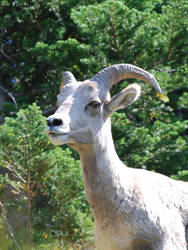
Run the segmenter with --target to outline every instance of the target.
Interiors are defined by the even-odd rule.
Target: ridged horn
[[[129,64],[118,64],[106,68],[102,70],[93,76],[90,80],[92,81],[96,81],[96,82],[105,84],[105,86],[110,88],[113,85],[122,80],[130,78],[134,78],[137,79],[142,80],[148,83],[154,88],[155,88],[157,92],[162,93],[161,89],[157,81],[153,75],[146,71],[136,66]]]
[[[60,91],[64,85],[71,83],[77,82],[74,76],[71,72],[67,71],[66,71],[64,72],[63,72],[62,76],[62,80],[60,88]]]

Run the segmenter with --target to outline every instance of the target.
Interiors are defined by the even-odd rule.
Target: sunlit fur
[[[93,213],[95,224],[95,240],[96,248],[102,250],[187,250],[187,244],[185,235],[188,222],[188,183],[175,181],[163,175],[139,169],[134,169],[126,167],[120,160],[115,150],[111,132],[110,114],[114,111],[127,106],[136,100],[140,94],[140,87],[135,84],[131,85],[121,93],[111,99],[108,90],[102,85],[96,82],[88,81],[82,82],[76,82],[65,85],[58,96],[57,103],[59,107],[55,114],[47,119],[53,123],[53,119],[62,119],[62,124],[58,126],[47,126],[47,132],[53,144],[58,145],[67,144],[75,149],[79,153],[82,165],[84,185],[88,201],[91,207]],[[95,100],[102,103],[96,111],[88,104]]]

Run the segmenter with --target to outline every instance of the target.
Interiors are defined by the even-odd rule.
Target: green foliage
[[[179,171],[177,174],[172,176],[174,179],[179,180],[188,181],[188,170],[182,170],[184,171]]]
[[[181,122],[179,121],[172,123],[168,123],[160,121],[155,121],[153,126],[148,128],[142,126],[137,128],[135,122],[127,119],[124,114],[114,114],[112,119],[113,123],[113,129],[116,148],[118,153],[120,157],[128,166],[138,168],[142,168],[162,173],[169,176],[176,175],[181,176],[180,172],[183,171],[182,173],[188,173],[182,170],[187,169],[188,157],[188,136],[184,134],[188,127],[188,121]],[[122,128],[126,128],[123,131]]]
[[[78,9],[74,9],[72,12],[72,17],[74,21],[78,26],[82,34],[87,40],[89,44],[93,44],[93,49],[103,55],[100,60],[106,60],[107,64],[112,63],[114,61],[134,63],[146,68],[152,68],[154,67],[172,60],[176,56],[175,61],[181,60],[183,55],[185,56],[185,37],[178,42],[182,45],[181,53],[176,53],[179,44],[174,44],[178,36],[184,32],[185,28],[185,19],[183,19],[185,1],[178,1],[176,3],[169,1],[169,5],[162,7],[162,13],[158,13],[149,9],[145,9],[145,11],[141,11],[133,7],[129,7],[125,1],[121,0],[116,1],[108,0],[98,4],[86,6],[82,6]],[[99,60],[99,56],[97,53],[95,58]]]
[[[132,63],[149,70],[156,75],[164,91],[170,93],[173,102],[178,90],[178,97],[185,92],[187,68],[186,57],[186,1],[162,0],[127,1],[123,0],[114,1],[110,0],[102,1],[103,0],[81,1],[69,0],[31,1],[27,2],[20,0],[7,1],[3,0],[0,5],[1,41],[1,51],[0,58],[2,62],[0,66],[0,80],[4,86],[17,95],[17,103],[22,106],[34,101],[44,109],[51,103],[55,103],[58,86],[60,82],[61,72],[65,70],[71,70],[79,78],[86,79],[105,66],[121,62]],[[151,90],[146,87],[143,87],[146,94],[151,96]],[[120,90],[115,86],[115,92]]]
[[[89,214],[89,209],[83,189],[83,184],[81,180],[81,172],[79,162],[73,159],[69,149],[63,150],[57,147],[55,148],[51,145],[45,133],[45,119],[41,114],[41,110],[34,104],[26,109],[18,112],[16,118],[6,118],[4,125],[0,127],[0,167],[9,170],[13,176],[10,180],[7,175],[0,178],[1,188],[9,184],[13,188],[12,192],[16,195],[23,194],[19,199],[17,197],[17,202],[5,200],[5,205],[8,206],[14,205],[18,210],[20,207],[24,215],[27,208],[27,234],[27,244],[31,245],[37,242],[42,243],[46,241],[50,242],[57,239],[61,247],[71,244],[78,247],[88,243],[91,237],[92,220]]]
[[[5,224],[2,217],[0,217],[0,237],[1,247],[3,250],[7,250],[8,248],[7,240],[8,240],[6,236],[5,227],[5,225],[3,224]]]
[[[37,212],[37,219],[36,228],[46,227],[43,233],[42,232],[43,237],[60,239],[60,244],[67,245],[71,242],[78,246],[83,245],[87,243],[87,239],[91,232],[91,228],[92,224],[90,216],[88,218],[89,208],[83,190],[83,183],[81,179],[81,170],[79,161],[75,161],[71,156],[70,150],[68,148],[62,152],[61,148],[56,148],[46,153],[42,157],[47,164],[52,167],[45,173],[41,179],[42,192],[41,192],[46,204],[44,209],[37,202],[36,206]]]

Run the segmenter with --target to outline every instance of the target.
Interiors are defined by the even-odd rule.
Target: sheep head
[[[122,109],[128,106],[138,99],[140,95],[140,86],[137,84],[132,84],[130,85],[119,93],[111,98],[109,92],[112,85],[122,80],[129,78],[134,78],[142,80],[148,83],[160,93],[161,93],[161,89],[153,75],[148,72],[130,64],[119,64],[108,67],[102,70],[90,79],[83,82],[78,82],[71,72],[64,72],[63,77],[63,83],[60,88],[60,92],[57,98],[57,104],[58,108],[54,115],[47,118],[47,133],[49,136],[52,143],[56,145],[82,143],[91,144],[93,139],[100,130],[105,126],[110,123],[108,117],[114,112],[120,109]]]

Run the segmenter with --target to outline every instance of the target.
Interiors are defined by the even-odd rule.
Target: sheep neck
[[[111,133],[111,130],[106,131],[104,130],[100,131],[97,135],[93,136],[93,144],[80,144],[73,147],[79,152],[82,165],[84,185],[88,201],[92,209],[95,219],[100,213],[100,216],[105,216],[109,211],[107,210],[111,209],[111,215],[112,213],[112,209],[116,209],[115,205],[112,204],[118,191],[119,185],[119,181],[122,168],[125,170],[126,168],[122,163],[119,158],[115,150],[115,149]]]

